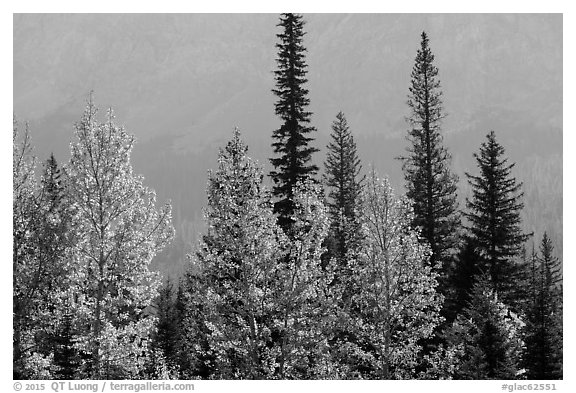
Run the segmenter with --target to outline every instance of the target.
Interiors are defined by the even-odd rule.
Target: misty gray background
[[[73,126],[80,118],[90,89],[103,115],[108,106],[114,107],[118,122],[138,137],[132,160],[135,172],[145,175],[146,183],[157,191],[159,203],[171,199],[177,236],[172,245],[154,260],[154,267],[166,273],[178,273],[185,264],[185,253],[192,251],[203,228],[202,218],[208,169],[216,167],[218,148],[224,145],[237,125],[250,147],[249,154],[270,170],[271,134],[281,123],[274,113],[274,76],[278,14],[132,14],[54,14],[48,15],[14,14],[14,113],[20,121],[29,121],[37,158],[43,160],[53,151],[61,164],[69,159],[69,142],[73,140]],[[514,173],[524,183],[525,199],[524,224],[527,231],[535,231],[538,242],[545,229],[552,237],[560,257],[562,247],[562,15],[492,14],[433,14],[307,14],[305,20],[308,75],[313,125],[318,129],[314,145],[322,149],[314,158],[320,165],[324,160],[331,124],[339,110],[343,111],[356,138],[365,169],[373,164],[381,175],[387,174],[398,191],[403,191],[401,164],[394,158],[405,153],[408,108],[406,102],[411,71],[422,30],[427,30],[442,86],[446,116],[443,127],[446,145],[453,156],[453,168],[460,177],[460,208],[469,192],[463,172],[478,173],[472,153],[477,151],[489,130],[495,130],[511,161],[518,163]]]

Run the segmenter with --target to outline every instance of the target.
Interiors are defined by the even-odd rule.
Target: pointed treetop
[[[427,33],[424,30],[421,34],[421,40],[422,38],[421,44],[422,48],[424,48],[428,47],[428,41],[429,41]]]
[[[224,149],[220,148],[219,159],[230,160],[236,165],[245,158],[248,150],[248,146],[243,142],[239,128],[235,126],[232,139],[228,141]]]
[[[282,123],[280,127],[273,131],[273,150],[276,156],[269,159],[274,167],[270,174],[274,183],[273,193],[278,199],[275,204],[275,213],[279,214],[278,220],[283,229],[288,230],[293,222],[294,207],[294,189],[298,183],[314,178],[319,168],[312,161],[312,154],[319,150],[309,144],[315,139],[309,135],[317,130],[309,124],[312,113],[308,110],[309,103],[308,92],[304,85],[308,82],[306,77],[307,69],[305,58],[306,49],[303,44],[303,21],[301,15],[288,13],[280,16],[279,26],[283,29],[277,36],[280,40],[275,44],[278,51],[276,62],[278,67],[274,72],[276,84],[272,92],[279,98],[275,104],[275,114],[279,116]]]

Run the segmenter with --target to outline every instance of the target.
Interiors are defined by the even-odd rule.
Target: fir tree
[[[515,164],[508,164],[508,159],[503,157],[505,150],[496,140],[495,132],[491,131],[487,136],[487,141],[481,144],[480,154],[474,154],[480,171],[478,177],[465,173],[472,188],[472,198],[465,201],[468,209],[464,216],[469,220],[468,230],[480,260],[479,269],[487,273],[491,279],[496,290],[507,304],[514,305],[516,301],[514,282],[519,270],[515,259],[522,254],[524,242],[528,239],[529,235],[523,233],[520,227],[521,220],[520,212],[523,207],[521,187],[523,183],[517,183],[515,178],[511,176],[511,171]]]
[[[534,256],[532,260],[531,301],[528,306],[527,313],[526,340],[526,352],[524,358],[525,366],[527,370],[527,379],[562,379],[562,373],[562,304],[561,284],[562,280],[559,260],[553,256],[553,248],[552,243],[545,231],[540,247],[540,258]]]
[[[275,203],[274,211],[279,214],[279,223],[285,231],[289,229],[293,221],[292,216],[294,209],[294,188],[299,182],[312,177],[316,174],[318,167],[311,163],[312,154],[319,150],[309,145],[313,138],[308,135],[316,129],[309,125],[311,113],[307,109],[309,104],[308,91],[304,86],[306,82],[307,65],[305,61],[305,48],[303,44],[303,38],[305,33],[303,29],[304,22],[301,15],[287,13],[281,15],[279,25],[284,30],[276,36],[281,40],[275,45],[278,49],[277,68],[275,72],[276,88],[272,91],[278,98],[275,107],[275,112],[281,119],[282,125],[272,133],[275,141],[272,145],[275,153],[280,156],[270,159],[274,169],[270,174],[274,182],[273,193],[279,200]]]
[[[345,264],[348,253],[358,247],[360,227],[358,215],[358,208],[362,179],[360,173],[362,166],[357,153],[356,144],[350,131],[344,114],[340,111],[332,125],[331,141],[327,148],[328,152],[325,164],[325,182],[329,189],[327,207],[328,205],[331,225],[328,246],[328,255],[337,259],[341,268]]]
[[[455,379],[515,379],[521,371],[520,361],[523,345],[520,334],[524,323],[499,300],[489,277],[483,275],[479,277],[472,289],[469,304],[458,317],[446,333],[447,342],[452,348],[456,348],[459,353],[455,375]]]
[[[456,192],[458,178],[450,170],[451,157],[444,146],[441,131],[441,122],[444,117],[438,72],[438,68],[433,64],[434,56],[430,49],[428,36],[424,31],[421,36],[421,46],[417,53],[411,76],[411,83],[407,103],[411,111],[408,120],[410,127],[407,138],[411,145],[407,149],[408,155],[402,158],[408,198],[412,201],[414,210],[414,225],[422,228],[422,236],[430,245],[432,252],[430,264],[441,268],[441,279],[445,279],[457,242],[457,236],[460,218],[457,212]],[[446,284],[441,282],[441,292]]]
[[[155,323],[153,316],[146,311],[156,297],[160,282],[158,274],[149,270],[149,263],[156,254],[169,243],[173,236],[170,205],[157,209],[155,192],[143,185],[143,177],[134,175],[129,161],[135,138],[115,124],[112,110],[108,112],[107,121],[101,124],[96,118],[97,110],[90,99],[80,123],[76,125],[77,142],[71,145],[71,159],[66,169],[68,196],[75,209],[75,219],[79,235],[71,255],[72,270],[69,294],[76,323],[81,329],[75,339],[77,349],[86,356],[80,369],[84,378],[137,378],[147,361],[147,350]]]
[[[330,228],[326,243],[327,252],[323,256],[323,266],[327,265],[332,260],[336,261],[334,279],[330,286],[331,295],[337,300],[335,313],[338,322],[332,327],[326,327],[334,358],[343,364],[347,364],[347,354],[342,349],[342,345],[348,341],[355,341],[354,332],[350,329],[349,316],[350,298],[355,290],[351,276],[352,272],[348,264],[348,260],[356,258],[360,249],[362,238],[360,216],[360,196],[363,178],[360,178],[361,164],[357,153],[356,144],[343,113],[339,111],[332,125],[331,141],[327,147],[327,157],[325,163],[325,171],[324,180],[328,190],[327,206],[330,219]],[[350,373],[343,368],[340,377],[345,377]]]
[[[196,378],[207,379],[212,373],[211,368],[214,362],[210,356],[202,357],[208,352],[206,340],[207,330],[204,324],[205,319],[203,310],[205,295],[204,288],[199,281],[203,278],[190,268],[180,277],[177,288],[173,305],[174,329],[173,343],[175,352],[173,358],[174,371],[178,379],[192,379]],[[201,333],[196,333],[205,328]]]

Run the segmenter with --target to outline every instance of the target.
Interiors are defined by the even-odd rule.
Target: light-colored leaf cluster
[[[320,257],[324,251],[322,245],[328,226],[326,210],[319,196],[319,190],[311,185],[301,185],[295,193],[294,238],[288,237],[278,225],[268,193],[262,183],[262,169],[246,155],[247,149],[236,129],[232,141],[220,152],[217,171],[209,173],[208,206],[205,212],[208,229],[201,242],[194,266],[200,270],[195,286],[202,296],[202,324],[189,320],[186,325],[196,327],[186,333],[204,360],[214,361],[214,378],[303,378],[305,372],[316,372],[306,366],[313,350],[326,345],[320,329],[324,288],[330,278],[323,273],[320,264]],[[192,292],[188,294],[190,302],[198,304]],[[322,361],[317,361],[317,368],[326,366]],[[209,334],[200,333],[204,327]],[[327,351],[321,350],[325,358]]]
[[[108,112],[106,122],[100,123],[96,118],[96,109],[90,102],[81,121],[76,127],[77,142],[71,145],[71,160],[66,168],[68,196],[73,207],[78,234],[78,238],[71,255],[71,290],[74,294],[72,304],[79,336],[77,348],[91,355],[89,377],[134,377],[141,363],[137,352],[145,349],[145,343],[153,328],[153,320],[147,314],[146,308],[150,306],[156,296],[159,283],[158,274],[150,271],[148,265],[157,252],[167,245],[173,236],[170,204],[157,210],[155,192],[143,185],[143,178],[133,174],[129,158],[135,139],[121,127],[115,126],[112,111]]]
[[[374,371],[365,377],[375,378],[413,378],[418,361],[418,356],[422,349],[419,340],[431,337],[434,328],[442,321],[439,312],[443,298],[435,290],[437,286],[437,275],[432,267],[427,264],[431,249],[419,237],[419,231],[411,227],[413,213],[408,200],[402,197],[396,197],[387,179],[380,180],[374,172],[365,185],[362,196],[363,213],[362,217],[364,240],[360,253],[351,264],[357,290],[352,297],[352,303],[351,322],[359,340],[357,345],[350,344],[352,356]]]

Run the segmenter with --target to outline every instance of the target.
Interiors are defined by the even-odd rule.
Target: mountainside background
[[[154,267],[165,273],[179,273],[186,262],[185,254],[193,251],[203,227],[202,218],[208,169],[216,167],[218,149],[231,137],[233,128],[238,125],[250,149],[249,154],[270,170],[271,133],[281,124],[274,114],[273,73],[275,67],[278,14],[52,14],[46,15],[14,14],[14,113],[20,121],[30,122],[32,140],[41,161],[53,151],[61,164],[67,162],[74,123],[80,120],[89,92],[93,90],[102,115],[109,106],[114,108],[117,121],[138,137],[132,160],[135,172],[144,174],[147,184],[157,191],[159,203],[171,199],[177,236],[172,245],[154,260]],[[318,128],[315,145],[322,150],[314,157],[319,165],[323,162],[332,122],[340,109],[345,113],[356,139],[365,170],[374,165],[379,174],[388,174],[394,186],[402,191],[403,180],[398,157],[405,152],[408,108],[406,102],[411,70],[423,29],[429,36],[444,95],[445,118],[443,130],[456,173],[460,176],[460,208],[470,193],[463,172],[478,173],[473,156],[489,131],[494,129],[510,160],[517,163],[514,173],[524,184],[525,197],[524,224],[527,231],[534,231],[538,242],[545,229],[551,236],[561,258],[562,238],[562,15],[512,14],[305,14],[308,74],[313,126]]]

